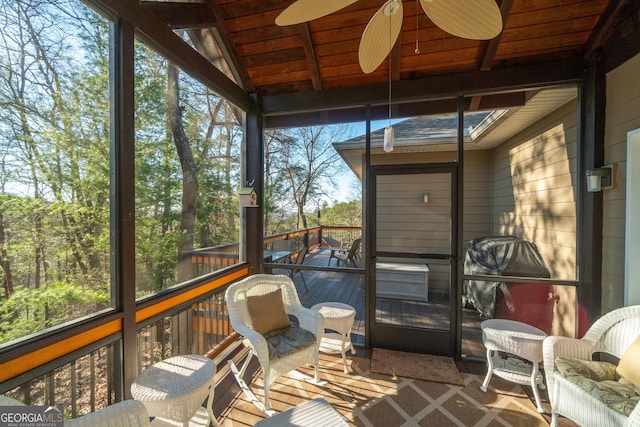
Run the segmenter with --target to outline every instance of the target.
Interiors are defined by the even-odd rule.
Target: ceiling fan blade
[[[358,0],[296,0],[278,15],[275,21],[276,25],[280,26],[284,26],[297,24],[310,21],[330,14],[348,6],[356,2]]]
[[[360,66],[364,73],[371,73],[381,64],[388,55],[396,42],[402,26],[403,15],[402,0],[389,0],[376,12],[367,25],[362,36],[359,47],[358,55]]]
[[[434,24],[443,30],[453,35],[463,38],[477,40],[488,40],[497,36],[502,30],[502,16],[499,8],[494,0],[421,0],[420,2],[424,11]]]

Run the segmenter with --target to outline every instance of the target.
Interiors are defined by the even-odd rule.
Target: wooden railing
[[[264,250],[272,250],[275,241],[287,240],[291,242],[290,248],[294,253],[306,245],[311,250],[321,246],[332,246],[342,242],[350,242],[361,235],[361,227],[333,226],[319,226],[310,228],[291,231],[264,237]],[[193,270],[193,277],[197,277],[217,271],[228,266],[238,264],[240,248],[238,243],[233,243],[216,246],[191,250],[186,253],[190,260]]]
[[[6,375],[9,370],[18,374],[11,378],[3,378],[0,382],[0,392],[30,405],[63,405],[67,417],[73,418],[96,410],[120,400],[117,390],[121,389],[123,381],[120,358],[116,355],[122,348],[121,320],[106,323],[116,328],[104,337],[100,335],[91,344],[73,347],[74,337],[47,345],[21,357],[25,360],[42,359],[41,365],[28,369],[20,361],[4,363],[1,368],[6,368],[1,375]],[[149,301],[139,304],[136,314],[137,332],[136,342],[138,371],[158,361],[171,356],[183,354],[207,354],[223,343],[229,343],[228,338],[234,334],[229,322],[224,297],[224,292],[228,284],[248,274],[248,268],[241,266],[221,273],[197,287],[192,287],[169,298],[158,298],[157,302]],[[92,331],[105,330],[105,324],[98,325],[91,329],[91,320],[82,326],[86,331],[81,335],[92,336]],[[43,359],[52,355],[48,361]]]
[[[63,405],[67,417],[73,418],[97,410],[121,399],[118,395],[124,381],[118,353],[123,351],[122,334],[122,313],[114,312],[105,317],[91,319],[76,328],[81,332],[67,331],[64,339],[52,340],[30,346],[17,357],[0,364],[0,392],[30,405]],[[239,263],[239,248],[238,243],[191,251],[188,255],[201,280],[197,286],[191,286],[169,295],[158,295],[138,304],[136,311],[136,339],[138,371],[164,358],[187,353],[206,354],[212,357],[221,352],[223,347],[234,342],[236,337],[229,322],[224,297],[225,286],[249,274],[249,269]],[[316,227],[265,237],[265,249],[270,249],[274,240],[292,240],[292,247],[297,248],[306,245],[312,248],[337,241],[350,241],[360,234],[360,227]]]

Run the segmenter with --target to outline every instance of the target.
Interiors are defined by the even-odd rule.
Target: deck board
[[[365,346],[365,299],[364,274],[343,269],[345,272],[305,270],[295,274],[294,278],[301,302],[304,306],[309,307],[322,302],[341,302],[355,307],[356,315],[352,332],[352,340],[355,346]],[[378,298],[378,311],[376,319],[387,324],[411,327],[444,330],[448,329],[449,309],[448,302],[435,302],[431,297],[429,302],[383,298]],[[463,309],[462,355],[474,359],[485,359],[485,349],[481,340],[480,324],[483,319],[473,310]],[[326,248],[319,248],[309,252],[302,265],[308,266],[327,267],[330,250]],[[273,274],[288,274],[288,270],[275,268]],[[304,277],[308,290],[304,286],[301,273]]]

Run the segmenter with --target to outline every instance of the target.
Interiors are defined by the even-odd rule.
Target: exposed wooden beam
[[[492,39],[486,44],[480,67],[480,71],[485,71],[492,68],[494,59],[501,40],[502,35],[513,6],[514,0],[503,0],[500,7],[500,11],[502,16],[503,31],[499,35]]]
[[[215,17],[211,9],[207,4],[201,3],[182,3],[147,1],[143,1],[139,3],[143,9],[154,14],[163,22],[173,29],[185,29],[211,27],[216,24]]]
[[[219,41],[223,44],[227,54],[227,58],[231,61],[241,81],[241,85],[249,92],[255,92],[255,89],[251,80],[246,70],[229,33],[226,28],[224,18],[220,9],[217,5],[214,0],[206,0],[215,18],[216,28],[220,36]]]
[[[297,25],[301,37],[306,58],[309,65],[309,70],[313,88],[315,90],[322,90],[322,80],[319,66],[309,23],[305,22]]]
[[[618,36],[608,40],[602,50],[604,54],[605,65],[607,72],[613,70],[640,53],[640,27],[634,22],[640,22],[640,5],[638,3],[635,18],[638,21],[628,20],[632,22],[626,22],[622,25],[631,31],[620,31]]]
[[[629,9],[637,9],[637,0],[619,0],[609,2],[608,6],[601,16],[596,26],[585,43],[584,48],[584,57],[588,57],[597,49],[603,46],[613,33],[616,25],[620,19],[620,12]]]
[[[481,102],[482,96],[474,96],[471,101],[470,104],[470,111],[477,111],[479,110],[479,106]]]
[[[203,28],[199,29],[192,29],[186,30],[197,51],[206,58],[229,78],[236,82],[241,81],[240,76],[228,59],[228,55],[223,52],[219,44],[219,37],[215,28]],[[241,120],[241,111],[232,104],[230,107],[238,120]]]
[[[499,34],[499,35],[487,42],[482,58],[480,66],[480,71],[486,71],[492,68],[496,53],[499,46],[503,31]],[[502,20],[503,30],[506,25],[509,15],[510,15],[514,0],[503,0],[500,7],[500,11],[502,16]],[[472,111],[478,110],[480,102],[480,97],[474,97],[471,102],[470,109]]]
[[[584,64],[582,60],[572,59],[545,64],[528,65],[465,73],[449,74],[413,80],[402,80],[393,83],[393,103],[401,103],[448,98],[454,98],[459,95],[469,96],[482,95],[488,92],[499,93],[541,87],[575,83],[583,78]],[[263,113],[267,116],[357,107],[368,105],[385,105],[388,101],[388,83],[378,84],[300,93],[268,96],[262,98]]]
[[[206,59],[186,43],[165,24],[160,21],[156,16],[140,6],[138,2],[127,0],[85,0],[91,2],[115,17],[120,17],[135,27],[138,35],[164,57],[188,71],[195,78],[214,89],[218,95],[241,108],[247,110],[253,105],[253,101],[247,92],[226,76]]]
[[[336,110],[327,110],[316,112],[271,116],[265,118],[265,127],[270,128],[281,128],[325,125],[358,122],[366,120],[366,108],[361,107]],[[457,102],[455,98],[399,104],[394,105],[394,118],[412,117],[422,115],[450,113],[455,112],[457,107]],[[526,92],[510,92],[506,93],[487,95],[482,97],[481,109],[505,108],[524,105],[528,97]],[[382,120],[388,118],[388,105],[378,105],[371,108],[371,120]],[[469,111],[469,103],[468,99],[464,110]]]

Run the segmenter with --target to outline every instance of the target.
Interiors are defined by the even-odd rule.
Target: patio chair
[[[272,243],[272,250],[275,251],[280,251],[284,252],[288,251],[290,252],[292,250],[291,245],[292,241],[290,240],[274,240]],[[292,262],[291,261],[291,257],[289,256],[282,259],[281,258],[281,262],[288,263]]]
[[[97,411],[72,419],[64,420],[64,426],[79,427],[145,427],[150,426],[150,419],[145,405],[143,402],[135,400],[125,400],[120,402],[107,406]],[[0,406],[26,406],[23,402],[17,400],[0,394]]]
[[[304,246],[298,251],[297,256],[295,260],[295,265],[302,265],[306,256],[308,252],[308,247]],[[290,277],[293,281],[295,274],[299,273],[305,288],[308,292],[308,288],[305,281],[302,270],[298,269],[292,269],[288,271]]]
[[[245,394],[258,408],[270,413],[269,390],[277,378],[304,365],[310,364],[314,366],[314,378],[306,380],[320,385],[318,367],[320,338],[324,330],[324,320],[321,314],[304,307],[300,302],[294,283],[289,277],[281,275],[255,274],[229,286],[224,294],[231,324],[236,332],[244,337],[243,343],[251,349],[239,371],[233,360],[229,360],[231,371]],[[264,403],[260,402],[242,379],[253,355],[257,358],[264,375]],[[290,322],[290,316],[296,318],[298,327]]]
[[[637,396],[630,401],[626,400],[627,396],[620,397],[609,392],[613,390],[623,390],[630,387],[640,388],[640,368],[638,364],[640,349],[640,304],[618,309],[604,315],[591,326],[582,339],[554,336],[547,337],[543,342],[544,367],[552,412],[551,426],[558,426],[558,416],[562,415],[582,426],[640,426],[640,407]],[[622,358],[618,366],[591,360],[598,352]],[[627,416],[623,412],[630,410],[635,403],[635,407]],[[617,381],[622,374],[624,381]]]
[[[77,418],[64,421],[65,427],[142,427],[150,426],[150,419],[146,408],[143,402],[135,400],[126,400],[107,406],[99,410]]]
[[[356,238],[352,243],[350,247],[337,249],[332,249],[329,259],[329,265],[332,258],[336,258],[336,265],[337,267],[341,261],[345,266],[347,266],[351,263],[355,267],[357,267],[356,261],[359,257],[359,252],[361,244],[361,238]]]
[[[0,395],[0,406],[25,406],[25,404],[20,401],[4,395]]]

